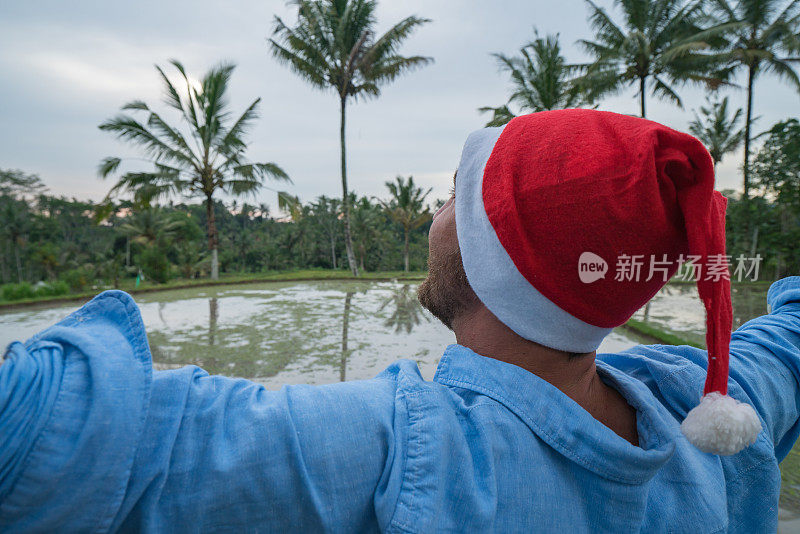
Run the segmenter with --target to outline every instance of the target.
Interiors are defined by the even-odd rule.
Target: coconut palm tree
[[[425,205],[425,199],[432,189],[425,191],[415,185],[411,175],[406,181],[399,175],[394,182],[388,181],[384,184],[389,190],[392,198],[389,202],[379,201],[387,212],[391,219],[402,226],[404,234],[404,271],[409,272],[409,243],[410,231],[419,227],[431,219],[431,213]]]
[[[146,245],[153,245],[159,242],[168,242],[172,240],[181,228],[181,222],[175,217],[156,207],[149,207],[138,209],[124,220],[119,229],[125,235],[130,237],[134,242]]]
[[[641,117],[646,117],[646,97],[648,92],[682,107],[682,102],[676,91],[676,85],[691,80],[715,86],[722,82],[712,74],[713,62],[699,53],[715,36],[714,32],[702,31],[697,23],[702,14],[702,0],[697,0],[687,3],[683,0],[615,0],[614,4],[622,11],[623,24],[616,24],[607,12],[590,0],[585,0],[590,8],[589,22],[595,33],[595,41],[579,39],[578,43],[595,59],[592,63],[584,65],[586,73],[579,82],[589,91],[591,99],[618,92],[632,85],[638,85]]]
[[[726,96],[722,101],[710,100],[706,107],[700,107],[700,114],[695,112],[695,118],[689,125],[689,131],[704,143],[712,157],[715,165],[719,163],[725,154],[735,151],[742,143],[745,131],[738,127],[742,112],[742,108],[737,108],[730,117],[728,111],[729,100]]]
[[[483,107],[478,110],[482,112],[491,112],[493,116],[486,126],[501,126],[517,116],[509,107],[514,104],[523,112],[534,112],[583,106],[591,103],[575,80],[574,74],[579,70],[576,66],[568,65],[561,52],[558,35],[541,38],[535,29],[535,39],[519,49],[519,56],[508,56],[498,53],[492,55],[498,62],[501,70],[509,74],[512,84],[512,92],[507,104],[499,107]]]
[[[142,101],[136,100],[123,106],[122,110],[144,115],[145,121],[140,121],[128,114],[121,114],[103,123],[98,127],[142,149],[144,156],[154,167],[148,171],[129,171],[120,176],[108,196],[124,193],[132,193],[136,202],[147,203],[156,198],[177,195],[202,198],[206,207],[208,244],[211,254],[211,277],[218,279],[218,235],[214,210],[214,196],[221,192],[236,196],[254,194],[263,187],[265,179],[291,182],[286,173],[275,163],[252,163],[245,158],[246,149],[245,134],[256,118],[260,98],[251,103],[237,120],[231,122],[228,101],[228,85],[235,65],[223,64],[209,70],[198,84],[193,83],[180,62],[170,61],[180,75],[180,83],[173,83],[161,67],[156,66],[165,90],[165,102],[180,113],[183,126],[171,125]],[[100,163],[98,171],[103,178],[119,170],[122,160],[118,157],[107,157]]]
[[[379,36],[375,33],[377,0],[296,0],[292,3],[298,7],[298,22],[293,28],[275,16],[273,38],[269,39],[273,55],[315,88],[333,89],[339,98],[340,112],[340,148],[343,218],[346,250],[349,266],[354,276],[359,275],[353,249],[350,224],[350,205],[347,181],[345,130],[346,132],[346,106],[349,100],[379,96],[381,85],[388,83],[409,70],[430,63],[432,58],[420,56],[405,57],[398,54],[399,47],[413,31],[430,20],[414,16],[406,17]]]
[[[771,73],[788,82],[800,92],[800,79],[792,64],[800,61],[800,0],[710,0],[720,27],[726,28],[728,46],[713,57],[728,63],[734,70],[743,69],[747,71],[747,97],[744,140],[743,198],[748,198],[750,185],[749,180],[750,171],[751,131],[755,81],[762,74]]]

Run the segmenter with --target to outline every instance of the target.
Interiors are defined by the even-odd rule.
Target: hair
[[[428,256],[429,273],[418,289],[418,299],[421,305],[428,310],[447,327],[452,330],[452,323],[455,318],[479,304],[479,299],[469,284],[461,258],[460,251],[456,246],[455,250],[442,254],[442,258]]]
[[[593,353],[585,353],[569,352],[568,354],[567,352],[568,360],[568,361],[572,361],[576,359],[578,359],[585,356],[591,355]]]

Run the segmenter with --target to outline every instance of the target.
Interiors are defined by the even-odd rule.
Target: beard
[[[455,251],[444,254],[441,258],[429,255],[429,271],[428,275],[418,288],[418,299],[421,305],[430,312],[447,327],[452,330],[454,319],[467,312],[479,302],[477,296],[469,284],[462,262],[459,249],[456,247]]]

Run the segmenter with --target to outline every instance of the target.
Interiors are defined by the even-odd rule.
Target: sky
[[[289,24],[295,21],[294,10],[282,0],[177,1],[161,0],[115,1],[3,0],[0,4],[0,167],[38,174],[53,194],[92,200],[102,200],[114,182],[96,177],[97,164],[106,156],[139,157],[136,151],[96,126],[117,113],[122,104],[138,98],[152,105],[168,120],[178,120],[161,102],[162,87],[153,64],[167,66],[168,59],[177,58],[198,79],[208,68],[225,60],[237,64],[231,83],[231,110],[240,113],[255,99],[261,96],[260,117],[250,134],[249,160],[276,162],[292,177],[293,185],[267,184],[274,189],[287,190],[307,202],[321,195],[341,195],[339,168],[339,115],[337,95],[313,89],[271,56],[267,42],[276,14]],[[356,103],[348,108],[348,186],[359,195],[386,197],[385,181],[412,174],[417,184],[433,190],[429,199],[446,198],[464,140],[470,132],[483,126],[489,117],[476,108],[505,104],[510,84],[490,53],[512,54],[533,38],[534,27],[543,34],[558,34],[568,62],[588,60],[575,41],[591,37],[586,5],[581,0],[424,0],[381,1],[378,10],[379,32],[412,13],[433,20],[409,38],[400,53],[431,56],[435,63],[409,73],[383,89],[380,98]],[[754,115],[759,116],[755,131],[765,130],[776,121],[800,114],[800,97],[792,88],[771,77],[757,80]],[[648,98],[648,118],[684,131],[706,96],[701,88],[685,86],[679,92],[686,109]],[[717,169],[717,189],[739,189],[741,152],[728,156]],[[637,115],[638,101],[634,87],[600,103],[599,109]],[[249,200],[276,207],[276,192],[266,189]],[[733,87],[724,91],[736,106],[745,107],[745,91]]]

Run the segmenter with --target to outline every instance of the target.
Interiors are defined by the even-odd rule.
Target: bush
[[[160,283],[166,283],[170,277],[170,264],[165,252],[155,247],[143,250],[139,256],[139,260],[143,271],[147,279]]]
[[[72,292],[79,292],[85,290],[89,284],[89,276],[85,270],[77,268],[69,270],[61,274],[60,278],[69,288]]]
[[[10,301],[32,298],[35,296],[33,286],[26,282],[16,284],[12,283],[3,285],[1,289],[2,299]]]
[[[34,289],[35,296],[39,297],[63,295],[69,293],[69,285],[63,281],[58,281],[51,283],[47,283],[35,286]]]
[[[27,282],[17,284],[11,283],[3,285],[0,289],[0,300],[8,301],[12,301],[35,298],[36,297],[49,297],[63,295],[69,293],[69,285],[62,281],[51,283],[40,282],[33,286]]]

